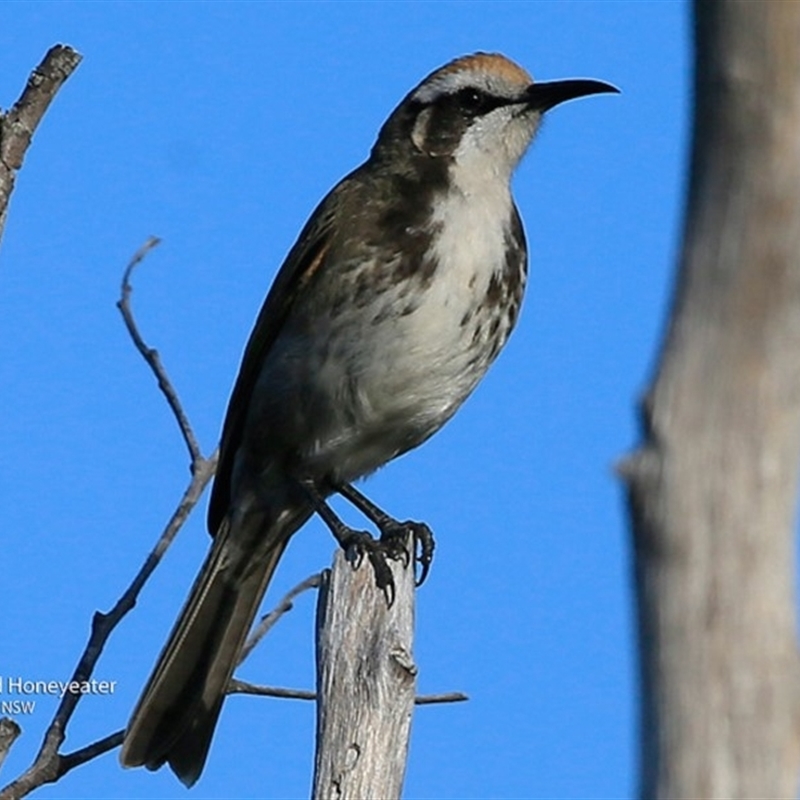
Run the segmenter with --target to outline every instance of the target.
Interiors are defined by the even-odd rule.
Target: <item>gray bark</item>
[[[336,552],[332,571],[327,573],[320,589],[317,632],[317,746],[313,792],[313,800],[379,798],[386,800],[400,797],[405,770],[415,693],[416,673],[412,652],[414,605],[414,569],[397,562],[390,562],[396,585],[396,598],[389,608],[383,593],[376,589],[373,570],[367,558],[356,571],[341,550]]]
[[[14,187],[16,172],[21,168],[25,154],[31,142],[34,133],[48,107],[63,83],[80,63],[81,55],[67,45],[56,45],[48,51],[41,63],[31,74],[20,98],[8,112],[0,114],[0,240],[4,230],[8,204]]]
[[[0,719],[0,770],[12,745],[22,732],[20,727],[12,718],[4,717]]]
[[[633,531],[641,663],[642,707],[641,797],[646,798],[796,798],[800,755],[793,543],[800,446],[800,3],[696,0],[695,103],[692,160],[681,264],[673,311],[656,376],[643,407],[644,442],[621,468],[627,482]]]

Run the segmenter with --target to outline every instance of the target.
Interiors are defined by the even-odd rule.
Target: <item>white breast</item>
[[[378,336],[392,337],[392,342],[380,341],[380,349],[384,354],[367,384],[368,392],[378,407],[395,406],[414,406],[416,414],[429,420],[449,417],[473,389],[488,365],[475,360],[474,326],[464,321],[485,300],[492,275],[501,271],[505,260],[506,230],[511,218],[512,201],[506,185],[493,186],[494,191],[477,195],[454,191],[439,198],[434,208],[433,224],[437,232],[432,241],[428,256],[437,264],[431,283],[426,287],[415,312],[374,333]]]

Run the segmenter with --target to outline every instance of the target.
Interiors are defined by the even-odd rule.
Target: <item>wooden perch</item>
[[[400,797],[405,771],[417,672],[412,653],[414,610],[414,569],[396,561],[390,563],[396,586],[396,595],[392,606],[388,608],[384,593],[376,589],[373,570],[367,559],[355,570],[343,552],[337,550],[332,571],[324,573],[318,604],[317,631],[317,744],[313,793],[314,800],[373,798],[391,799]]]

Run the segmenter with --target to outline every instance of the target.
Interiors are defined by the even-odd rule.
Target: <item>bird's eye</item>
[[[463,88],[457,94],[458,103],[462,110],[471,114],[478,114],[487,106],[487,96],[479,90],[474,88]]]

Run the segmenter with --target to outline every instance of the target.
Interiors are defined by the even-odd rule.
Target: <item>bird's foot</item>
[[[396,595],[394,580],[388,560],[401,561],[406,569],[413,559],[414,566],[419,565],[419,576],[415,581],[417,586],[421,585],[427,576],[432,561],[435,543],[432,532],[426,524],[413,521],[400,522],[391,517],[373,503],[350,484],[343,484],[331,487],[358,508],[380,530],[380,538],[376,540],[369,532],[351,528],[336,515],[314,483],[310,480],[301,482],[301,486],[312,501],[317,512],[330,530],[341,547],[346,553],[355,555],[354,566],[359,567],[365,556],[369,559],[375,575],[376,585],[384,594],[390,607],[393,603]],[[412,541],[412,552],[407,551],[407,543],[410,536]]]
[[[383,538],[376,540],[366,531],[357,530],[347,527],[342,533],[341,540],[337,535],[337,540],[346,554],[355,556],[354,567],[358,568],[366,555],[369,560],[375,576],[376,587],[383,592],[389,607],[393,605],[396,594],[395,580],[387,560],[401,560],[407,566],[408,554],[402,543],[398,549],[395,542],[386,542]]]
[[[392,558],[403,561],[404,567],[408,567],[412,555],[415,566],[419,564],[419,576],[415,578],[415,586],[420,586],[427,577],[432,560],[435,544],[432,532],[428,525],[424,523],[408,520],[402,522],[389,518],[378,526],[381,533],[380,542],[385,546],[387,554]],[[412,554],[406,549],[409,536],[411,540]]]
[[[408,566],[409,556],[405,548],[405,536],[400,536],[398,531],[385,536],[383,530],[381,538],[377,540],[367,531],[354,529],[344,523],[327,503],[315,484],[310,481],[305,481],[301,484],[321,518],[330,530],[343,551],[350,556],[354,556],[354,567],[359,568],[365,555],[369,560],[374,572],[377,589],[383,592],[389,607],[395,602],[396,590],[393,574],[387,560],[401,560]]]
[[[406,545],[408,538],[412,538],[412,553],[414,564],[419,566],[419,576],[415,581],[417,586],[421,585],[427,577],[433,557],[435,542],[431,529],[427,524],[409,520],[401,522],[391,517],[350,484],[343,484],[336,487],[337,492],[348,500],[376,525],[381,534],[380,543],[384,546],[386,555],[394,560],[403,560],[404,566],[408,566],[410,558]]]

